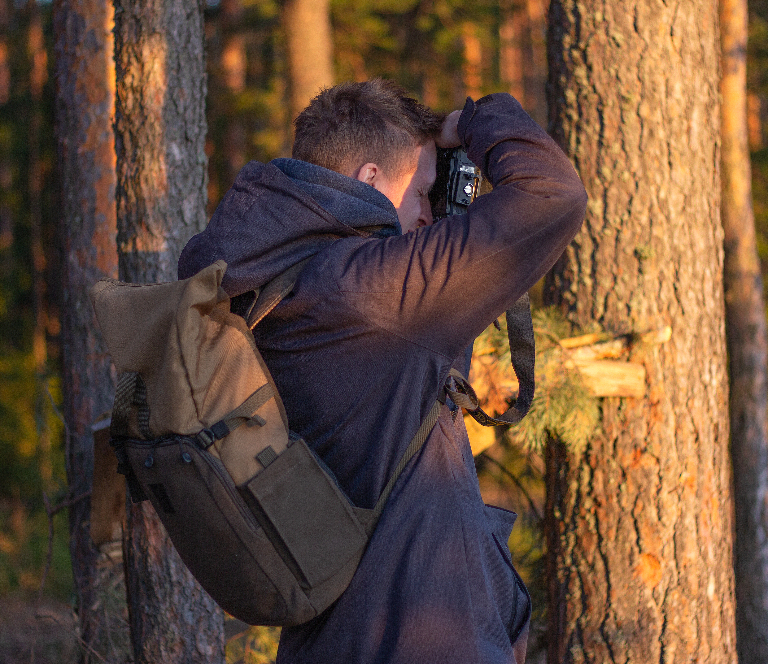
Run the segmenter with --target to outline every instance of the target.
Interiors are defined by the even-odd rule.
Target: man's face
[[[369,183],[386,196],[393,204],[396,209],[403,234],[424,226],[432,225],[433,221],[428,194],[436,179],[436,147],[434,141],[428,141],[427,143],[414,149],[412,158],[407,163],[414,164],[398,177],[390,178],[380,169],[376,175]]]

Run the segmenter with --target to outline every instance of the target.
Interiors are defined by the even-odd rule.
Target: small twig
[[[52,564],[54,531],[54,516],[63,509],[74,505],[81,500],[91,495],[90,490],[74,498],[67,498],[52,506],[50,500],[45,490],[42,494],[48,522],[48,541],[45,566],[42,575],[38,593],[41,596]]]
[[[510,478],[526,498],[529,504],[530,509],[538,521],[542,521],[542,517],[539,512],[533,500],[528,492],[515,475],[509,471],[506,467],[497,460],[492,457],[485,452],[481,452],[479,456],[491,462],[501,470],[503,474]]]

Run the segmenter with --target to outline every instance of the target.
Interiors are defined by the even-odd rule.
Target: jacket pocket
[[[510,536],[517,517],[516,513],[502,508],[490,505],[485,505],[485,512],[491,532],[501,540],[506,543]]]

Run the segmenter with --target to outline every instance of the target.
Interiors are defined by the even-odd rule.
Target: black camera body
[[[462,148],[444,149],[438,148],[437,171],[436,181],[430,193],[430,200],[433,217],[436,221],[447,216],[463,213],[479,193],[482,177],[480,170],[468,157],[466,152]]]

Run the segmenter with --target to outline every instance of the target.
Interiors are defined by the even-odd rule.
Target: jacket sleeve
[[[583,220],[587,201],[584,187],[568,159],[552,139],[523,110],[519,103],[508,94],[494,94],[474,102],[468,100],[459,122],[459,135],[470,158],[479,166],[494,188],[471,204],[466,214],[453,216],[401,236],[378,240],[349,240],[337,245],[335,260],[327,266],[347,301],[371,322],[411,342],[453,358],[550,269],[577,232]]]

